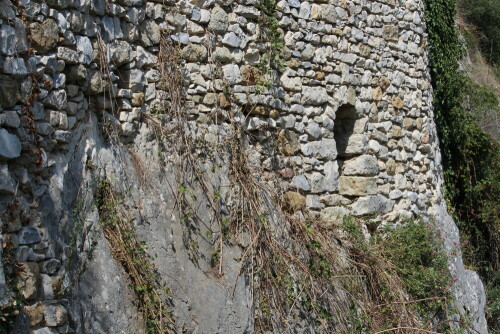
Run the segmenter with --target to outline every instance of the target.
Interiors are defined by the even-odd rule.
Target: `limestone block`
[[[343,175],[351,176],[355,175],[368,176],[372,176],[378,174],[379,170],[377,159],[372,155],[362,155],[355,158],[347,160],[344,165],[343,170]]]
[[[372,214],[383,213],[389,212],[394,206],[394,201],[388,199],[384,196],[380,195],[376,195],[374,196],[368,196],[359,198],[351,207],[352,214],[355,216],[360,216]]]
[[[339,193],[342,195],[353,196],[357,196],[372,195],[377,193],[377,186],[375,177],[369,177],[347,176],[341,176],[339,179]]]

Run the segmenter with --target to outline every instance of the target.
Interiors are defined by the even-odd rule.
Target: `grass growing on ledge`
[[[100,221],[103,227],[104,234],[109,244],[114,259],[119,262],[126,272],[138,297],[139,309],[143,314],[147,333],[173,333],[172,327],[173,321],[169,312],[168,299],[172,292],[162,284],[158,273],[145,249],[145,245],[136,239],[134,227],[132,221],[127,215],[125,211],[120,209],[118,199],[109,180],[103,179],[97,188],[96,203],[99,213]]]
[[[355,260],[368,265],[366,272],[373,274],[367,276],[375,277],[373,273],[377,274],[378,278],[373,292],[378,296],[374,300],[380,299],[380,303],[371,309],[369,316],[372,330],[380,331],[404,327],[393,316],[397,309],[407,308],[407,313],[416,315],[420,329],[447,333],[446,325],[450,320],[447,307],[452,278],[447,266],[447,257],[442,248],[442,240],[429,224],[419,221],[415,222],[409,221],[400,227],[391,229],[382,234],[373,236],[368,242],[363,235],[360,224],[351,219],[346,219],[342,225],[342,229],[353,243],[352,252],[355,256]],[[400,289],[399,295],[407,297],[398,300],[394,298],[394,289]]]

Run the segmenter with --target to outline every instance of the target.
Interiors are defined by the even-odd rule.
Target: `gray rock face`
[[[0,129],[0,159],[11,159],[19,157],[21,153],[21,144],[17,136],[11,134],[5,129]]]

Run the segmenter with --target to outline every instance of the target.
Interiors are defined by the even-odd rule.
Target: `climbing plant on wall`
[[[466,54],[455,25],[456,9],[455,0],[425,0],[425,14],[429,39],[429,54],[434,94],[435,117],[440,138],[447,194],[447,198],[453,209],[462,234],[462,238],[470,242],[472,246],[464,253],[468,264],[476,267],[487,281],[494,271],[499,271],[500,229],[499,213],[500,201],[500,172],[499,168],[500,148],[498,143],[479,127],[469,109],[465,107],[465,102],[470,95],[481,93],[459,68],[459,60]],[[477,103],[491,100],[474,98]]]

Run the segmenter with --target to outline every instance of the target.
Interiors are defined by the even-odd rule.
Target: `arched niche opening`
[[[354,106],[350,104],[346,104],[341,106],[340,106],[336,114],[336,117],[334,129],[334,139],[335,139],[338,156],[339,163],[342,163],[346,157],[353,155],[348,149],[349,144],[349,140],[351,137],[353,135],[356,123],[359,117]]]

